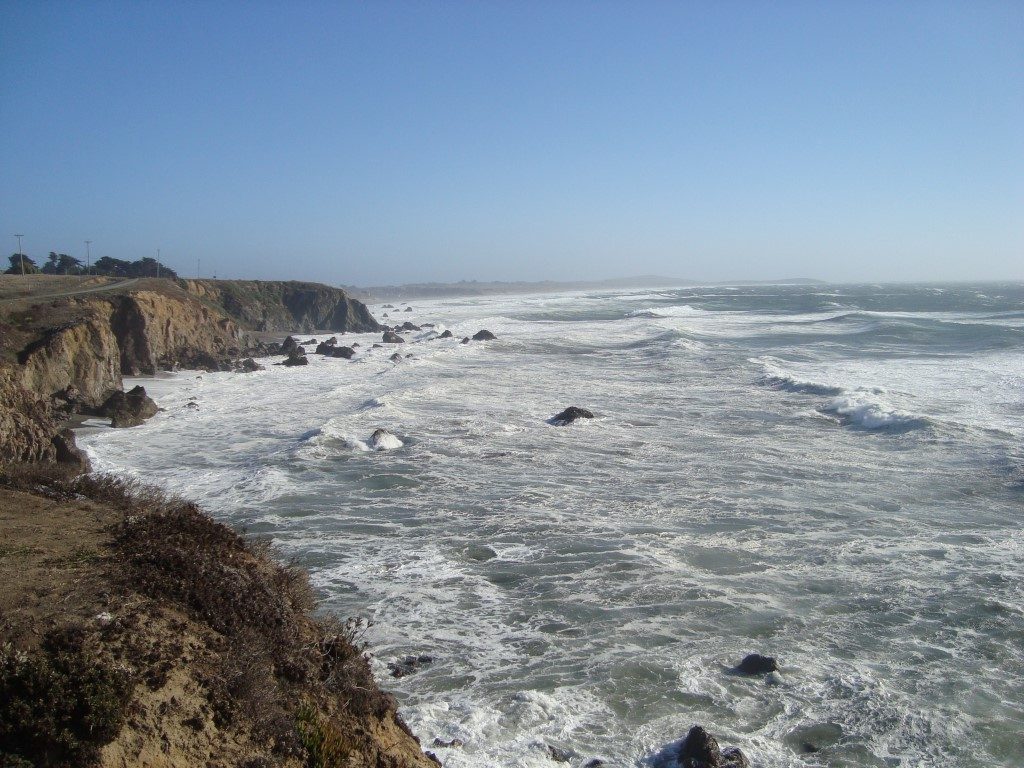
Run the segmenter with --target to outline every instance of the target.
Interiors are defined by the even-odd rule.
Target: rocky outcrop
[[[0,468],[21,464],[61,464],[74,471],[82,471],[88,468],[88,462],[84,454],[76,447],[73,433],[61,427],[62,415],[53,401],[28,390],[21,384],[14,370],[0,368]]]
[[[147,291],[141,291],[113,299],[114,310],[111,316],[111,327],[118,341],[121,370],[125,375],[151,375],[161,368],[170,367],[198,351],[206,353],[216,359],[237,356],[245,345],[244,333],[235,321],[199,302],[183,300]]]
[[[307,333],[319,330],[335,331],[374,332],[381,328],[364,304],[349,297],[343,290],[316,283],[289,281],[186,280],[181,283],[189,293],[219,308],[245,327],[260,331],[299,331]]]
[[[386,331],[383,335],[382,341],[386,344],[393,344],[404,343],[405,340],[392,331]]]
[[[157,413],[159,409],[154,401],[148,396],[144,387],[137,386],[127,392],[117,391],[103,404],[99,412],[101,416],[111,417],[111,427],[119,428],[137,426]]]
[[[18,354],[20,380],[26,389],[44,396],[66,390],[70,386],[77,390],[82,403],[95,407],[101,405],[113,392],[121,389],[121,369],[119,344],[110,322],[112,312],[109,304],[99,302],[84,308],[77,320],[45,331]]]
[[[473,335],[472,338],[473,340],[480,341],[495,340],[496,336],[488,330],[482,329]]]
[[[714,736],[699,725],[695,725],[689,731],[680,746],[678,761],[681,768],[749,768],[749,762],[744,754],[737,748],[729,748],[722,750]]]

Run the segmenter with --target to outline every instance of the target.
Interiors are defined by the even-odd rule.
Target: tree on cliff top
[[[91,269],[92,274],[120,277],[162,277],[177,278],[176,272],[149,256],[133,262],[106,256],[97,260]]]
[[[72,257],[67,254],[59,254],[55,252],[50,252],[47,262],[43,266],[41,271],[45,274],[78,275],[84,273],[83,264],[79,259]]]
[[[10,264],[10,268],[6,270],[6,274],[22,274],[22,258],[24,265],[24,274],[36,274],[40,272],[39,268],[31,258],[24,254],[14,253],[9,258]]]

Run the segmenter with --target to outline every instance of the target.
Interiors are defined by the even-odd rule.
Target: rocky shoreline
[[[106,416],[114,427],[131,427],[156,414],[157,406],[141,386],[123,392],[123,377],[184,367],[208,370],[260,370],[254,358],[279,352],[281,347],[255,338],[208,295],[199,297],[169,281],[145,281],[132,291],[32,302],[30,295],[0,306],[0,572],[6,585],[0,605],[0,765],[9,766],[381,766],[393,768],[436,765],[402,721],[393,698],[379,690],[370,670],[357,626],[313,619],[314,600],[305,572],[278,564],[264,546],[246,541],[191,503],[116,479],[82,475],[89,465],[68,427],[76,417]],[[293,312],[298,326],[327,317],[337,331],[377,329],[368,309],[333,288],[259,285],[267,305],[244,308],[274,317]],[[304,291],[313,297],[307,305],[294,299]]]
[[[191,285],[145,286],[125,294],[58,301],[47,307],[24,301],[0,316],[6,334],[0,373],[0,503],[0,572],[12,585],[0,625],[0,689],[21,703],[17,718],[0,718],[0,765],[188,765],[429,766],[437,763],[400,719],[394,699],[381,692],[371,674],[356,625],[315,621],[307,575],[277,563],[264,548],[246,541],[189,502],[114,479],[94,479],[68,425],[84,415],[111,418],[111,427],[135,427],[159,410],[141,385],[124,392],[123,377],[181,368],[251,372],[265,368],[257,359],[282,356],[274,365],[308,365],[307,354],[346,359],[407,346],[405,334],[416,333],[416,343],[457,337],[427,324],[378,325],[366,307],[338,292],[332,310],[327,287],[313,289],[314,304],[297,311],[281,298],[311,289],[244,283],[244,291],[193,281]],[[750,763],[738,748],[720,748],[713,735],[695,725],[682,740],[666,748],[667,759],[685,768],[743,768]],[[268,339],[283,307],[292,314],[293,329],[336,333],[323,341],[290,336],[280,343]],[[236,307],[239,295],[272,297],[259,333],[238,323],[240,317],[251,323],[259,306]],[[741,661],[735,674],[776,674],[776,660],[755,655]],[[596,768],[605,762],[548,745],[550,760]],[[595,417],[587,409],[572,405],[547,421],[556,427]],[[380,331],[372,347],[339,344],[337,333]],[[372,451],[402,446],[400,438],[380,428],[366,442]],[[432,658],[424,655],[389,665],[394,677],[412,673]],[[90,550],[83,560],[62,537],[69,530]],[[496,335],[483,328],[460,343],[494,341]],[[50,689],[31,688],[39,676],[64,677]],[[397,365],[413,355],[394,352],[389,359]],[[307,328],[311,318],[329,319],[327,326]],[[451,748],[463,745],[439,741],[432,746]]]

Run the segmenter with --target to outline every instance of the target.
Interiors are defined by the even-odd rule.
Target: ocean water
[[[341,342],[362,344],[354,361],[311,357],[305,368],[272,367],[254,374],[184,372],[143,382],[165,410],[136,429],[85,428],[79,437],[98,469],[131,473],[197,500],[220,519],[265,537],[310,569],[328,611],[367,618],[377,676],[395,693],[414,732],[448,767],[554,766],[548,746],[569,751],[573,767],[598,757],[608,766],[667,766],[677,740],[696,722],[764,766],[1021,766],[1024,755],[1024,284],[715,287],[413,302],[413,312],[389,310],[392,320],[437,324],[433,331],[406,334],[402,363],[388,361],[395,348],[370,349],[376,335],[345,335]],[[777,656],[782,668],[778,678],[737,676],[730,669],[749,651]],[[387,663],[423,653],[434,661],[402,679],[389,678]],[[574,403],[593,410],[597,418],[558,428],[546,420]],[[370,450],[368,439],[381,426],[399,437],[387,450]],[[485,327],[498,341],[461,345],[457,340]],[[463,741],[462,747],[431,747],[434,739]],[[431,339],[449,327],[456,339]]]

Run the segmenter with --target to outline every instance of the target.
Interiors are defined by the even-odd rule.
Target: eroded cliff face
[[[374,332],[381,328],[364,304],[348,296],[343,290],[316,283],[289,281],[186,280],[181,282],[188,292],[221,308],[244,326],[259,331],[302,332],[324,331],[341,332]]]
[[[26,340],[11,363],[0,366],[3,377],[0,405],[0,466],[17,463],[46,463],[58,460],[67,440],[62,434],[62,423],[71,409],[90,410],[98,408],[114,393],[123,389],[122,375],[153,375],[158,369],[178,366],[217,369],[223,361],[246,351],[247,336],[234,320],[179,290],[166,293],[145,290],[66,300],[58,304],[34,306],[5,326]]]
[[[147,291],[141,291],[114,299],[110,325],[120,349],[120,370],[127,375],[153,375],[159,368],[200,363],[198,367],[210,367],[203,362],[239,355],[246,344],[245,334],[235,321],[199,302],[182,300]]]
[[[40,395],[49,396],[63,391],[70,387],[77,389],[81,402],[89,406],[99,406],[112,392],[121,388],[121,373],[118,343],[110,322],[112,312],[109,304],[97,302],[85,308],[79,320],[47,331],[19,353],[20,379],[25,388]]]

